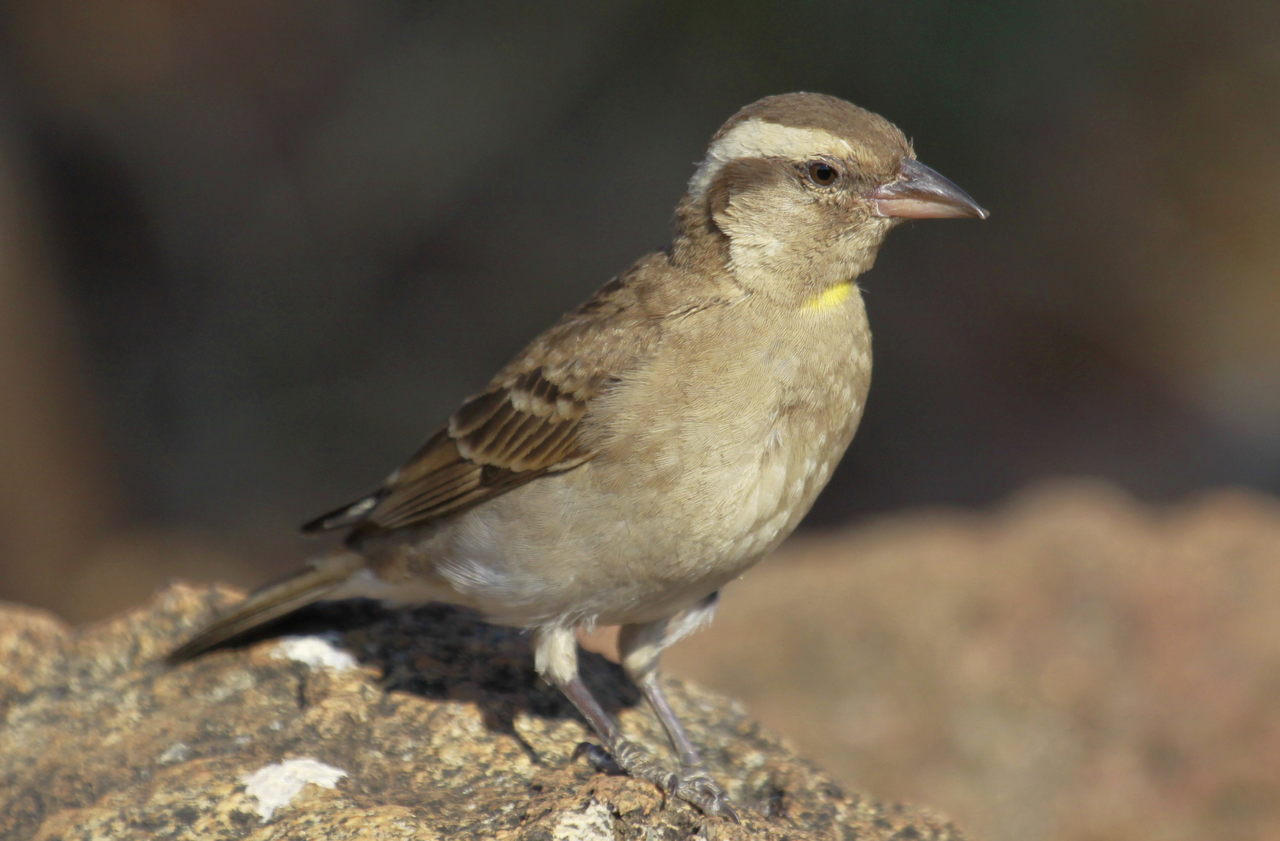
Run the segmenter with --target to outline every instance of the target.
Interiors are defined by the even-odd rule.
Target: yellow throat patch
[[[820,312],[829,310],[840,306],[853,294],[855,287],[853,281],[846,281],[832,285],[817,295],[807,300],[803,305],[803,310]]]

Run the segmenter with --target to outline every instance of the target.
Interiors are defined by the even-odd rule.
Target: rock
[[[438,605],[393,613],[361,601],[309,608],[243,648],[221,650],[172,669],[159,661],[170,648],[240,594],[228,589],[176,585],[150,604],[104,623],[75,630],[40,612],[10,605],[0,611],[0,838],[69,841],[93,839],[479,839],[553,841],[576,839],[783,839],[960,839],[961,833],[935,814],[848,794],[730,701],[672,679],[671,696],[744,815],[741,827],[705,818],[684,803],[667,801],[650,783],[598,773],[574,752],[590,734],[566,701],[534,677],[526,638],[521,633],[484,624],[469,613]],[[621,716],[625,730],[647,743],[666,748],[659,726],[612,663],[592,654],[583,659],[586,679]]]
[[[758,720],[782,731],[842,783],[873,787],[883,798],[935,804],[981,838],[1003,841],[1044,838],[1072,841],[1129,838],[1157,841],[1280,839],[1280,499],[1241,490],[1207,490],[1174,504],[1143,503],[1111,485],[1078,480],[1038,484],[990,511],[918,510],[872,519],[850,530],[796,539],[725,591],[715,624],[672,649],[663,662],[671,670],[741,700]]]

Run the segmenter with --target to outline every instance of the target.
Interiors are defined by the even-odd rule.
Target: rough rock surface
[[[672,697],[744,815],[741,827],[705,818],[684,803],[669,802],[649,783],[598,773],[574,753],[589,733],[564,700],[533,677],[527,641],[517,633],[483,624],[469,614],[438,606],[395,613],[357,602],[311,609],[243,648],[219,651],[173,669],[157,662],[166,651],[238,594],[226,589],[174,586],[145,607],[96,626],[75,631],[46,614],[18,607],[0,608],[0,838],[69,841],[84,839],[526,839],[533,841],[628,839],[959,839],[962,834],[937,816],[848,794],[752,721],[733,702],[672,680]],[[594,655],[586,658],[587,679],[621,715],[625,729],[648,744],[663,745],[659,727],[611,663]]]

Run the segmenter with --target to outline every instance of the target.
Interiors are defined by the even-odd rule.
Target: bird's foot
[[[679,773],[673,772],[638,744],[620,738],[607,753],[596,745],[589,744],[584,747],[589,761],[598,770],[608,773],[624,773],[631,777],[651,782],[668,795],[676,797],[693,805],[709,816],[724,818],[734,823],[741,822],[722,787],[700,766],[686,766]]]
[[[686,767],[677,775],[676,783],[672,792],[675,796],[695,806],[709,816],[723,818],[737,824],[741,822],[724,789],[701,767]]]

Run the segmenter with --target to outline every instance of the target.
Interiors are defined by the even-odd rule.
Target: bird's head
[[[880,116],[839,99],[821,94],[795,93],[766,97],[741,109],[718,130],[691,181],[677,217],[686,234],[699,226],[724,239],[726,260],[740,283],[756,293],[796,301],[853,278],[870,268],[886,233],[903,219],[971,217],[985,219],[988,214],[952,182],[915,160],[914,149],[900,130]]]

